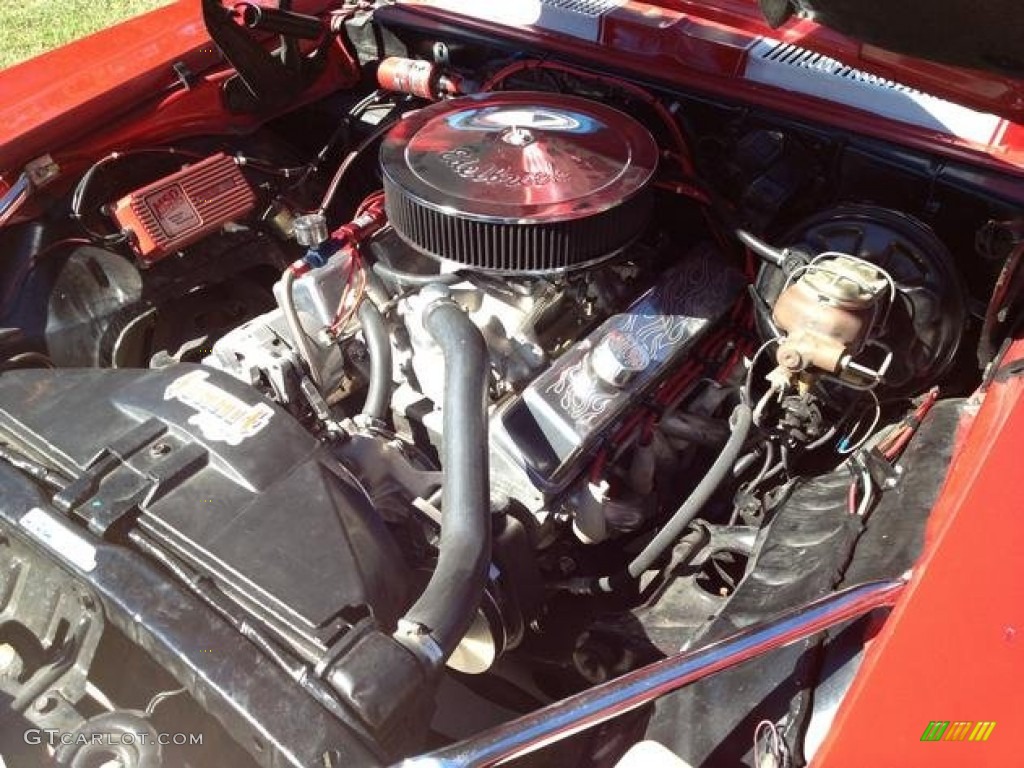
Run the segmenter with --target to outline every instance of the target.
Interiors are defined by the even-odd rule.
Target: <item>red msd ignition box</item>
[[[170,176],[133,192],[116,202],[111,214],[121,229],[130,232],[133,247],[142,264],[149,265],[221,228],[224,224],[247,215],[255,207],[256,195],[233,158],[223,154],[218,154],[197,162]]]

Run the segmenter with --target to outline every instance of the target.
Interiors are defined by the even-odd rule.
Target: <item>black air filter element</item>
[[[632,118],[594,101],[542,93],[513,92],[478,95],[436,104],[408,116],[388,134],[381,151],[387,214],[398,235],[424,254],[482,271],[545,273],[580,268],[617,253],[641,235],[651,218],[652,198],[649,185],[658,161],[657,146],[648,131]]]

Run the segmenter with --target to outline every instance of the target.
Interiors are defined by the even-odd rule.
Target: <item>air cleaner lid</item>
[[[650,183],[658,162],[658,149],[650,133],[636,120],[601,103],[575,97],[533,92],[513,92],[478,95],[435,104],[402,119],[383,142],[381,156],[390,216],[398,233],[428,254],[485,268],[502,268],[494,261],[503,259],[511,269],[558,269],[572,266],[616,250],[637,237],[649,218],[649,200],[639,201],[617,218],[617,228],[600,219],[637,199]],[[601,232],[574,231],[572,236],[588,240],[579,247],[560,242],[518,244],[535,249],[529,268],[501,250],[519,237],[500,228],[565,224],[579,231],[591,219]],[[491,255],[462,254],[469,248],[491,250]],[[560,253],[536,253],[536,248],[553,247]],[[473,223],[499,228],[481,232]],[[568,236],[555,225],[550,235]],[[449,239],[438,236],[443,229]]]
[[[534,223],[572,219],[607,210],[640,191],[650,181],[658,161],[658,150],[649,132],[635,119],[602,104],[574,97],[528,92],[511,92],[477,96],[442,103],[420,111],[403,120],[386,139],[381,154],[385,172],[410,195],[435,208],[455,208],[462,216],[511,222],[527,220]]]

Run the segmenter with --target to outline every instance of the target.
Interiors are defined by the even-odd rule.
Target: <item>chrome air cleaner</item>
[[[391,224],[402,238],[426,255],[477,270],[501,273],[548,273],[580,268],[619,252],[641,234],[650,220],[652,205],[650,185],[658,160],[658,150],[652,135],[635,119],[602,104],[570,96],[530,92],[507,92],[472,96],[439,103],[407,116],[389,133],[381,148],[386,206]]]

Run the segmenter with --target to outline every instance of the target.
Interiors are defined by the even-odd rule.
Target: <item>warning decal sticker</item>
[[[197,370],[180,377],[170,384],[165,392],[165,400],[175,399],[196,410],[196,414],[188,419],[188,423],[197,427],[208,440],[225,442],[231,445],[237,445],[260,432],[269,423],[274,411],[268,403],[249,404],[208,381],[209,371]]]

